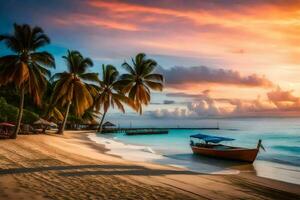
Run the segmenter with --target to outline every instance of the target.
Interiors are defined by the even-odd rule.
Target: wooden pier
[[[168,134],[169,130],[170,129],[141,129],[137,130],[129,130],[125,131],[125,134],[128,135],[145,135],[160,134]]]
[[[196,128],[109,128],[103,129],[102,133],[118,133],[135,132],[133,131],[140,132],[146,130],[155,134],[154,132],[159,132],[163,132],[167,130],[167,131],[171,129],[184,130],[182,129],[191,130],[219,130],[219,127],[198,127]]]

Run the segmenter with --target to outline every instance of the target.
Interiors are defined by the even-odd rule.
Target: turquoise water
[[[179,165],[185,165],[186,167],[194,170],[203,167],[198,164],[201,163],[214,163],[213,160],[198,159],[193,155],[189,145],[190,135],[200,133],[211,135],[230,137],[237,140],[225,143],[231,145],[251,148],[255,148],[259,139],[262,139],[262,143],[266,150],[266,151],[261,150],[258,155],[256,163],[257,163],[263,166],[267,163],[283,164],[277,167],[283,170],[289,168],[284,166],[292,166],[294,171],[298,172],[297,176],[299,179],[300,167],[300,119],[296,118],[285,119],[277,118],[273,119],[261,118],[257,118],[253,119],[233,119],[211,120],[198,121],[202,128],[205,124],[207,128],[218,123],[220,130],[208,130],[170,129],[169,134],[155,135],[126,136],[124,133],[118,133],[108,136],[123,143],[143,146],[151,148],[156,154],[163,155],[166,159],[159,160],[160,163]],[[256,167],[257,172],[259,175],[261,167]],[[284,174],[284,172],[280,171],[278,173]],[[166,158],[172,158],[172,162],[171,160]],[[178,163],[174,162],[176,159]]]
[[[191,153],[191,150],[189,146],[189,136],[193,134],[199,133],[229,137],[236,139],[235,141],[229,142],[227,144],[238,146],[253,148],[257,146],[258,139],[262,139],[266,152],[262,151],[259,154],[257,159],[293,165],[300,166],[300,119],[292,118],[294,119],[264,119],[218,120],[219,124],[220,130],[199,130],[177,129],[170,129],[169,134],[153,135],[125,136],[127,135],[121,133],[112,135],[117,139],[126,143],[141,145],[150,147],[155,151],[168,156],[179,154]]]

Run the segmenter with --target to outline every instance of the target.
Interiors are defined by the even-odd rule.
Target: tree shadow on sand
[[[60,175],[65,176],[78,176],[97,175],[125,175],[144,176],[151,176],[170,175],[193,175],[200,174],[194,172],[183,170],[162,170],[143,168],[145,169],[133,169],[127,170],[129,169],[123,170],[115,169],[115,170],[95,171],[85,171],[71,172],[67,172],[59,173]]]
[[[16,174],[29,173],[43,172],[52,171],[62,171],[67,170],[67,172],[59,172],[58,174],[62,176],[75,176],[98,175],[138,175],[149,176],[170,175],[174,175],[178,174],[187,175],[191,175],[200,174],[194,172],[183,170],[169,170],[151,169],[141,166],[129,165],[131,166],[121,165],[72,165],[70,166],[54,166],[44,167],[24,168],[26,167],[21,168],[1,169],[0,171],[0,175]],[[75,171],[69,171],[73,169]]]

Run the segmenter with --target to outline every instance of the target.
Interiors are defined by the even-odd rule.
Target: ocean
[[[241,119],[217,119],[197,120],[197,122],[193,122],[193,127],[213,127],[218,126],[219,130],[176,129],[169,129],[169,134],[155,135],[149,135],[127,136],[123,133],[99,135],[91,139],[103,144],[110,150],[109,153],[121,156],[125,159],[136,161],[145,161],[185,168],[196,172],[216,174],[236,174],[241,172],[248,173],[254,172],[259,176],[297,184],[300,184],[300,118],[243,118]],[[228,161],[224,161],[198,156],[193,154],[189,146],[190,140],[189,135],[200,133],[234,138],[236,140],[225,143],[231,145],[251,148],[255,148],[259,139],[262,139],[262,143],[267,151],[260,150],[257,159],[254,164],[250,164]],[[163,127],[172,127],[169,123]]]

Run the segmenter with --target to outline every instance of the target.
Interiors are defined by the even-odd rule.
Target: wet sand
[[[209,175],[192,172],[177,168],[148,163],[126,161],[118,157],[106,154],[104,147],[92,141],[87,137],[88,133],[80,132],[66,132],[65,136],[49,135],[35,135],[19,136],[17,140],[0,140],[0,199],[123,199],[300,199],[300,186],[258,177],[251,173],[243,173],[236,175]]]

